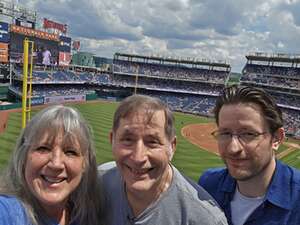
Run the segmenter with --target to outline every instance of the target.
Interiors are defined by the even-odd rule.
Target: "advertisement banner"
[[[80,47],[80,41],[78,40],[75,41],[75,39],[72,44],[72,49],[75,51],[79,51]]]
[[[11,25],[10,28],[11,32],[16,33],[18,33],[27,36],[31,37],[35,37],[43,39],[58,41],[59,41],[59,36],[57,34],[53,34],[46,32],[38,30],[36,30],[29,28],[24,27],[15,25]]]
[[[71,52],[71,38],[69,37],[64,36],[60,36],[59,47],[59,51],[62,52]]]
[[[44,17],[43,24],[43,28],[48,29],[50,28],[59,30],[60,31],[65,34],[67,33],[67,25],[65,24],[58,23],[47,19],[45,18]]]
[[[5,63],[9,62],[8,61],[8,44],[6,43],[0,43],[0,62]]]
[[[4,22],[0,22],[0,42],[7,43],[9,42],[9,24]]]
[[[1,54],[0,57],[0,62],[3,63],[8,63],[8,55],[6,54]]]
[[[27,21],[19,18],[17,19],[16,19],[15,23],[17,26],[21,26],[33,29],[35,29],[35,23],[30,21]]]
[[[59,52],[59,65],[62,66],[68,66],[70,64],[71,60],[71,54],[67,52]]]
[[[57,96],[45,97],[44,105],[45,104],[57,104],[67,102],[73,102],[86,101],[86,96],[84,95],[71,95],[69,96]]]

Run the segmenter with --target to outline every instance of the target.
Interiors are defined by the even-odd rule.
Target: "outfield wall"
[[[44,104],[58,104],[68,102],[77,102],[86,101],[86,95],[70,95],[68,96],[58,96],[44,97]]]
[[[98,98],[96,94],[88,94],[86,95],[77,95],[63,96],[35,97],[31,99],[31,104],[32,106],[48,104],[59,104],[69,102],[83,102],[88,101],[95,100]],[[1,105],[0,103],[0,110],[7,110],[21,108],[22,106],[22,102],[18,102],[16,103],[5,104]]]
[[[12,109],[21,108],[22,106],[22,104],[20,103],[14,103],[10,104],[0,105],[0,110],[8,110]]]

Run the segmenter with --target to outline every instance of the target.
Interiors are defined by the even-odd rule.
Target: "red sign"
[[[59,52],[59,65],[62,66],[68,66],[70,64],[71,60],[71,54],[67,52]]]
[[[11,28],[11,32],[22,34],[26,36],[30,36],[39,38],[44,39],[58,41],[59,39],[58,35],[54,34],[52,34],[42,31],[36,30],[29,28],[24,27],[15,25],[12,24],[10,28]]]
[[[80,48],[80,41],[73,41],[72,48],[73,50],[78,51]]]
[[[49,20],[45,18],[44,17],[43,28],[47,29],[50,28],[51,28],[59,30],[63,33],[66,34],[67,30],[67,26],[66,24],[62,24]]]

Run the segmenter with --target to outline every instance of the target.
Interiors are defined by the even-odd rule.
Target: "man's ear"
[[[272,144],[272,148],[275,150],[277,150],[282,142],[284,141],[285,135],[284,128],[282,127],[278,129],[273,136]]]
[[[169,148],[169,160],[171,161],[176,150],[176,148],[177,140],[176,135],[171,142]]]
[[[172,139],[174,140],[171,142],[173,153],[174,154],[176,150],[177,141],[177,137],[176,136]]]

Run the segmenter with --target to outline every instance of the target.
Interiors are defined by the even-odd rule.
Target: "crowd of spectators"
[[[291,135],[300,134],[300,68],[296,67],[289,66],[270,65],[246,64],[241,79],[241,83],[245,85],[249,85],[256,86],[263,88],[271,94],[275,99],[278,104],[282,109],[284,113],[285,123],[285,127],[287,134]]]
[[[275,65],[265,65],[251,64],[247,64],[244,69],[244,73],[253,73],[269,75],[283,77],[300,78],[300,67],[285,66]]]
[[[53,85],[46,85],[40,86],[42,85],[36,85],[32,90],[32,97],[41,97],[60,96],[81,95],[94,94],[95,90],[92,88],[87,86],[77,85],[55,85],[51,84]],[[22,92],[22,86],[12,86],[11,89],[12,90],[17,93],[21,94]]]
[[[298,135],[298,138],[300,138],[300,110],[284,108],[281,110],[283,111],[283,115],[285,123],[284,125],[287,135]]]
[[[247,73],[242,76],[241,81],[246,82],[258,83],[270,86],[277,87],[288,88],[299,89],[300,87],[300,78],[282,77],[268,75],[262,74],[251,73]]]
[[[92,92],[95,88],[89,88],[89,84],[98,85],[105,85],[119,87],[136,87],[140,90],[144,90],[148,91],[150,95],[156,95],[168,104],[174,110],[191,113],[205,115],[210,115],[215,102],[216,97],[225,85],[225,81],[229,74],[228,72],[204,69],[200,68],[192,68],[180,66],[157,64],[136,63],[132,62],[119,61],[113,66],[114,70],[112,73],[105,73],[89,72],[85,71],[79,72],[68,70],[35,70],[33,73],[33,83],[35,83],[33,90],[33,96],[49,96],[66,95],[87,94]],[[22,75],[21,70],[18,74],[20,80]],[[20,87],[16,86],[16,91],[21,91]]]
[[[243,76],[242,74],[241,81],[243,82],[247,82],[258,83],[266,85],[278,87],[287,88],[299,89],[300,87],[300,68],[284,67],[274,66],[270,66],[251,64],[247,64],[244,69]]]
[[[158,97],[170,105],[173,110],[202,115],[212,115],[212,110],[215,103],[216,97],[225,86],[229,76],[229,72],[210,69],[177,64],[167,64],[166,62],[156,63],[136,62],[120,60],[113,60],[112,72],[84,71],[80,71],[63,69],[33,70],[33,83],[35,83],[33,90],[33,95],[38,96],[77,95],[94,93],[94,89],[99,85],[111,87],[111,86],[123,88],[133,88],[137,87],[139,91]],[[274,97],[284,113],[285,123],[285,128],[290,135],[300,134],[300,68],[289,67],[285,66],[272,66],[252,64],[246,64],[241,79],[240,83],[264,88]],[[21,79],[22,77],[22,71],[20,68],[15,75]],[[15,86],[15,90],[21,92],[21,86]]]
[[[87,83],[91,84],[92,83],[96,84],[99,83],[108,83],[110,78],[109,74],[102,73],[86,72],[85,71],[81,72],[77,72],[69,70],[34,70],[32,74],[32,79],[33,83],[37,84],[50,83],[54,84],[65,83],[75,84],[80,83],[82,84]],[[15,75],[17,79],[21,80],[23,75],[21,70],[17,70]]]
[[[211,96],[196,95],[192,95],[184,97],[178,96],[171,95],[167,96],[156,96],[160,98],[170,106],[173,110],[195,114],[210,116],[212,115],[212,111],[214,107],[216,98],[215,98]]]
[[[175,79],[186,80],[198,81],[218,83],[224,84],[228,78],[230,72],[223,71],[213,70],[197,67],[190,67],[182,65],[175,65],[151,63],[135,62],[126,61],[120,60],[114,60],[113,71],[115,73],[121,73],[131,75],[141,75],[155,77]]]
[[[182,93],[174,92],[174,93],[162,91],[153,92],[148,90],[148,91],[140,93],[145,94],[155,97],[159,98],[164,102],[169,105],[169,106],[172,110],[177,111],[188,113],[196,114],[198,115],[213,116],[212,112],[215,104],[216,98],[215,96],[207,95]]]
[[[270,93],[275,99],[277,103],[283,107],[288,107],[293,106],[291,107],[298,108],[300,111],[300,97],[299,95],[295,95],[287,93],[279,92],[270,92]]]
[[[155,64],[114,60],[113,72],[109,73],[105,73],[84,71],[75,71],[62,69],[52,70],[33,70],[33,83],[35,83],[33,90],[33,96],[55,96],[84,95],[94,93],[95,85],[105,85],[123,88],[133,87],[137,87],[139,91],[145,91],[150,95],[158,97],[167,103],[173,110],[202,115],[212,115],[212,110],[215,103],[216,97],[225,86],[225,82],[228,77],[228,73],[223,71],[208,70],[201,68],[192,68],[180,66],[163,64]],[[292,68],[273,66],[247,64],[242,75],[241,82],[245,84],[257,85],[266,89],[274,97],[281,108],[283,109],[287,134],[294,135],[298,133],[300,138],[300,68]],[[22,91],[21,84],[13,87],[17,93]],[[22,71],[20,69],[15,75],[21,79],[22,77]]]
[[[155,90],[176,91],[182,92],[202,94],[213,95],[218,95],[221,90],[222,90],[224,86],[219,84],[201,82],[197,81],[188,81],[168,79],[163,79],[153,78],[145,76],[139,76],[136,80],[136,77],[125,75],[118,74],[114,74],[112,79],[110,79],[112,85],[124,87],[135,87]]]

